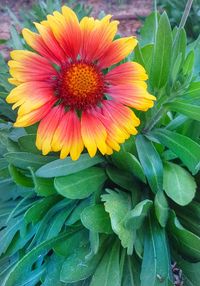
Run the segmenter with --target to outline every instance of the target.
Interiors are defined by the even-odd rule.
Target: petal
[[[63,159],[68,156],[69,152],[72,159],[73,160],[77,160],[80,156],[81,152],[82,152],[84,147],[83,142],[81,135],[81,125],[80,120],[77,115],[74,111],[70,111],[66,113],[56,131],[52,142],[52,147],[55,148],[55,147],[61,149],[60,158]],[[56,144],[56,141],[60,143]]]
[[[139,125],[140,123],[139,119],[136,117],[133,111],[119,103],[111,101],[105,100],[104,100],[102,104],[101,112],[100,113],[100,108],[96,115],[101,121],[105,127],[107,132],[107,137],[106,142],[110,147],[111,148],[117,151],[121,150],[120,149],[120,145],[118,144],[124,143],[125,140],[129,138],[131,134],[133,135],[137,134],[137,131],[135,127]]]
[[[35,33],[26,28],[22,30],[22,34],[24,38],[28,45],[36,51],[42,56],[48,59],[52,62],[57,64],[60,65],[65,58],[65,55],[62,49],[57,42],[50,28],[44,25],[38,23],[34,23],[37,29],[40,34]]]
[[[18,115],[21,116],[25,114],[29,113],[36,109],[37,109],[46,104],[50,101],[54,101],[56,100],[53,89],[51,87],[48,83],[42,82],[26,82],[28,83],[23,83],[13,89],[7,97],[6,100],[9,103],[15,103],[12,108],[14,109],[19,106]]]
[[[58,65],[66,60],[66,54],[61,47],[57,41],[50,27],[49,25],[48,27],[48,22],[46,21],[42,21],[41,24],[37,23],[34,23],[45,44],[47,48],[48,48],[52,55],[52,58],[56,58],[57,60]]]
[[[54,134],[59,123],[64,114],[64,108],[61,106],[57,106],[53,108],[52,108],[48,114],[42,119],[39,125],[37,132],[36,145],[39,150],[42,150],[42,154],[44,155],[48,154],[51,150],[51,145]]]
[[[15,50],[10,53],[12,60],[9,61],[8,64],[10,68],[10,73],[14,79],[20,82],[32,81],[33,79],[39,81],[49,81],[56,77],[57,73],[55,69],[49,64],[48,60],[47,60],[39,55],[29,51],[19,50]]]
[[[16,121],[14,124],[15,127],[26,127],[34,124],[39,121],[48,114],[48,113],[54,104],[55,102],[55,100],[51,100],[53,101],[49,101],[48,103],[37,109],[32,111],[32,112],[25,114],[22,116],[18,116]]]
[[[87,149],[90,156],[94,157],[97,151],[98,148],[102,154],[106,154],[107,150],[107,146],[106,141],[107,133],[105,128],[101,121],[91,112],[85,110],[82,114],[81,121],[81,131],[82,137],[84,144]]]
[[[127,37],[125,38],[121,38],[114,41],[105,52],[99,60],[99,64],[100,68],[106,68],[115,64],[119,62],[129,55],[133,50],[137,44],[137,40],[135,38],[131,37]]]
[[[47,21],[56,39],[68,57],[73,59],[76,60],[79,53],[81,42],[81,34],[79,22],[75,13],[69,8],[65,6],[63,7],[62,8],[62,14],[58,12],[54,12],[53,15],[48,15],[47,17]]]
[[[135,108],[139,110],[146,111],[154,105],[154,100],[156,100],[156,98],[152,95],[147,92],[145,83],[142,81],[137,81],[139,82],[135,82],[132,84],[122,85],[110,86],[107,90],[108,93],[112,98],[121,103]]]
[[[117,27],[119,23],[118,21],[114,21],[110,22],[111,15],[106,15],[103,19],[94,21],[94,20],[95,19],[86,17],[82,19],[80,23],[82,34],[81,58],[90,61],[94,61],[100,58],[105,51],[110,45],[117,31]]]
[[[135,81],[142,80],[146,80],[149,78],[148,77],[144,68],[139,64],[135,62],[127,62],[116,67],[109,71],[105,76],[105,81],[110,84],[112,85],[116,85],[133,83]]]

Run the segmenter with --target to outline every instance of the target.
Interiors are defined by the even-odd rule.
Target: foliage
[[[174,27],[180,22],[186,3],[186,1],[168,0],[159,0],[157,1],[158,5],[161,9],[166,11],[170,20],[172,27]],[[187,20],[185,27],[189,41],[196,40],[199,35],[199,30],[200,10],[200,1],[198,0],[194,0],[191,9],[190,14]]]
[[[167,14],[152,13],[147,19],[142,29],[139,44],[131,58],[146,67],[149,77],[149,91],[157,97],[156,105],[147,113],[138,113],[142,123],[137,136],[131,138],[123,144],[120,152],[107,157],[97,156],[91,160],[86,153],[76,162],[72,162],[70,158],[61,161],[55,153],[45,157],[34,147],[35,127],[14,129],[12,125],[16,114],[4,100],[12,87],[6,80],[9,76],[6,63],[1,57],[0,88],[0,209],[0,284],[6,286],[30,285],[57,286],[68,285],[81,286],[120,286],[173,285],[172,262],[176,261],[177,265],[183,272],[184,285],[200,285],[200,278],[198,274],[200,259],[200,196],[199,192],[200,176],[200,133],[199,118],[200,101],[199,56],[200,38],[187,46],[185,29],[171,28]],[[44,13],[51,12],[56,6],[57,1],[40,2],[30,13],[39,21],[44,17]],[[14,49],[19,44],[25,47],[20,35],[11,33],[11,42]],[[26,26],[31,26],[28,13],[25,17]]]

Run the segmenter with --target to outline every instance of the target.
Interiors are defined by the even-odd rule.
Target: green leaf
[[[126,217],[124,223],[126,225],[124,226],[133,230],[136,230],[140,228],[143,223],[145,218],[148,214],[151,207],[153,203],[150,200],[146,199],[137,204],[134,208],[134,209],[129,212]]]
[[[105,233],[109,234],[112,233],[112,227],[111,229],[110,219],[108,214],[105,210],[103,205],[99,204],[100,205],[94,205],[86,207],[81,214],[81,220],[83,225],[91,231],[101,233]]]
[[[182,259],[178,261],[178,266],[183,272],[184,285],[187,286],[191,286],[200,285],[200,277],[199,272],[200,266],[200,262],[196,263],[191,263],[183,259]]]
[[[194,52],[192,49],[188,54],[183,65],[183,75],[188,76],[190,76],[192,74],[194,62]]]
[[[64,261],[64,257],[55,254],[51,255],[51,256],[46,268],[45,279],[43,283],[42,282],[42,286],[63,286],[63,284],[64,283],[60,282],[60,273],[62,265]]]
[[[136,145],[139,158],[150,186],[153,192],[155,193],[160,190],[162,190],[163,178],[163,167],[161,159],[155,148],[151,142],[142,135],[138,135],[136,138]]]
[[[156,221],[154,217],[151,216],[147,225],[145,229],[145,234],[144,251],[142,265],[141,276],[140,274],[141,282],[141,286],[146,286],[150,284],[152,286],[160,286],[158,285],[168,286],[168,280],[171,275],[171,261],[166,238],[165,230],[160,227]]]
[[[174,212],[171,212],[168,222],[168,231],[169,229],[170,236],[173,240],[176,248],[180,253],[183,256],[185,256],[190,259],[194,261],[200,261],[200,239],[199,237],[183,227],[178,220]]]
[[[80,171],[88,168],[97,164],[104,162],[104,158],[102,156],[98,156],[98,155],[92,158],[87,154],[82,154],[78,161],[72,161],[70,157],[65,158],[67,159],[61,160],[59,159],[44,166],[37,170],[36,175],[37,176],[47,178],[63,176],[73,174]]]
[[[182,64],[185,58],[186,46],[187,39],[186,38],[186,33],[184,29],[182,27],[180,30],[180,28],[176,30],[174,38],[172,53],[172,66],[175,65],[176,60],[181,54],[181,62]]]
[[[43,217],[49,209],[61,199],[59,196],[50,196],[45,198],[44,198],[35,203],[34,205],[27,210],[24,216],[24,221],[25,219],[26,223],[31,223],[29,222],[35,223],[39,221],[39,220],[43,218]]]
[[[84,227],[83,229],[75,233],[71,236],[64,240],[60,241],[57,244],[56,242],[53,248],[57,255],[58,254],[60,256],[68,257],[72,255],[73,254],[75,249],[78,249],[83,247],[87,245],[89,239],[88,232]]]
[[[134,255],[130,256],[126,256],[124,264],[124,266],[122,278],[122,286],[136,286],[140,285],[140,265],[139,263],[134,256]]]
[[[134,177],[128,172],[123,171],[114,167],[109,166],[109,167],[106,168],[106,172],[111,181],[118,185],[119,186],[123,188],[132,192],[134,191]]]
[[[169,75],[171,54],[172,52],[172,36],[171,29],[168,17],[166,13],[164,12],[161,16],[159,22],[156,38],[152,65],[150,76],[150,84],[155,88],[159,88],[163,87],[166,83],[168,79]]]
[[[25,152],[12,152],[10,153],[6,153],[4,156],[8,162],[12,164],[16,167],[23,168],[21,169],[26,169],[30,167],[33,169],[37,169],[43,165],[50,162],[55,160],[55,158],[54,157],[38,155]]]
[[[143,26],[140,31],[140,38],[141,36],[140,42],[141,46],[144,46],[151,43],[154,43],[156,34],[156,27],[157,21],[158,21],[160,17],[159,13],[155,12],[153,12],[147,17],[146,18]]]
[[[131,173],[145,183],[146,181],[146,180],[143,169],[142,168],[139,161],[138,160],[135,156],[128,152],[121,151],[119,152],[115,152],[112,156],[112,161],[115,166],[118,167],[118,168]]]
[[[168,218],[169,209],[167,200],[163,191],[159,191],[158,193],[157,191],[154,202],[155,209],[155,213],[158,220],[158,221],[162,227],[165,227],[167,222]]]
[[[37,154],[41,154],[41,151],[38,150],[35,144],[36,138],[36,134],[27,134],[29,135],[25,135],[19,138],[18,141],[19,145],[21,150],[25,152],[29,152]]]
[[[110,250],[106,252],[106,253],[102,259],[95,272],[93,276],[91,281],[90,286],[120,286],[121,284],[120,270],[119,263],[119,259],[120,245],[118,241],[116,241]]]
[[[182,206],[186,205],[190,203],[194,197],[196,189],[196,184],[194,178],[190,175],[191,174],[178,165],[174,164],[175,163],[166,162],[164,165],[163,183],[163,187],[167,195],[174,201],[178,204]]]
[[[190,118],[195,120],[200,121],[200,106],[196,106],[198,105],[188,103],[184,100],[175,100],[175,101],[168,103],[165,104],[165,106],[169,108],[169,109],[173,111],[178,112],[185,115]]]
[[[102,257],[105,250],[105,243],[100,249],[98,253],[91,258],[90,260],[86,258],[86,257],[89,252],[89,246],[87,245],[81,247],[77,249],[74,249],[73,254],[67,257],[62,266],[61,272],[60,275],[60,280],[63,282],[67,283],[71,283],[88,278],[94,271],[96,268],[99,262]]]
[[[72,199],[82,199],[87,197],[91,194],[98,191],[102,188],[102,186],[107,178],[106,174],[102,168],[95,167],[91,167],[91,168],[86,169],[76,173],[63,177],[59,177],[55,178],[55,187],[58,193],[65,197]]]
[[[121,191],[115,191],[107,189],[108,194],[102,195],[102,201],[104,201],[105,207],[106,212],[108,212],[111,220],[111,225],[113,230],[118,236],[121,241],[122,246],[127,249],[128,254],[132,254],[133,248],[133,244],[135,236],[134,232],[124,226],[124,221],[127,214],[130,211],[131,207],[131,200],[129,196],[125,193]]]
[[[80,216],[82,212],[84,209],[85,208],[90,204],[90,200],[88,199],[84,199],[86,200],[79,200],[79,202],[76,206],[76,207],[70,215],[68,219],[67,220],[66,225],[71,225],[78,221],[79,219],[80,221]]]
[[[47,240],[38,245],[22,257],[15,265],[9,273],[6,278],[2,286],[11,286],[15,285],[20,282],[21,277],[22,273],[25,273],[38,258],[38,257],[43,255],[52,248],[54,244],[65,239],[75,232],[74,230],[72,231],[63,232],[56,237],[49,240]]]
[[[168,130],[160,129],[156,129],[150,133],[164,145],[167,147],[178,156],[185,165],[192,173],[192,174],[196,174],[198,171],[198,165],[200,161],[200,145],[195,142],[189,138],[185,136]]]
[[[23,173],[19,171],[16,167],[11,164],[9,166],[9,172],[13,180],[16,184],[21,185],[27,187],[31,187],[29,188],[33,187],[33,183],[32,179],[22,174]]]
[[[44,197],[52,195],[56,193],[56,191],[54,185],[54,179],[52,178],[46,179],[48,178],[42,178],[35,176],[35,174],[31,168],[31,173],[33,180],[34,184],[34,188],[36,192],[39,196],[44,196]]]

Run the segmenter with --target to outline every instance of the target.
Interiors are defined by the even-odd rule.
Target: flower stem
[[[143,130],[144,133],[147,133],[149,131],[159,122],[163,115],[166,109],[166,108],[162,106],[155,114],[151,119],[148,124],[147,124]]]
[[[180,22],[179,27],[179,28],[183,28],[184,27],[186,22],[189,15],[190,10],[193,2],[193,0],[188,0],[186,4],[185,9]]]

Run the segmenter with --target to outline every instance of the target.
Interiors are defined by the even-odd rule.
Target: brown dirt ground
[[[81,2],[87,5],[92,5],[93,7],[92,15],[97,17],[101,10],[108,14],[112,14],[114,18],[120,21],[119,30],[120,33],[125,36],[132,35],[136,35],[137,32],[141,25],[141,21],[140,19],[146,16],[151,12],[152,8],[152,0],[86,0]],[[35,0],[0,0],[0,39],[8,39],[10,34],[10,29],[12,21],[7,12],[5,7],[9,7],[14,14],[18,15],[19,9],[22,7],[28,9],[35,3],[39,2]],[[4,45],[0,45],[0,51],[6,59],[8,57],[8,49]]]

